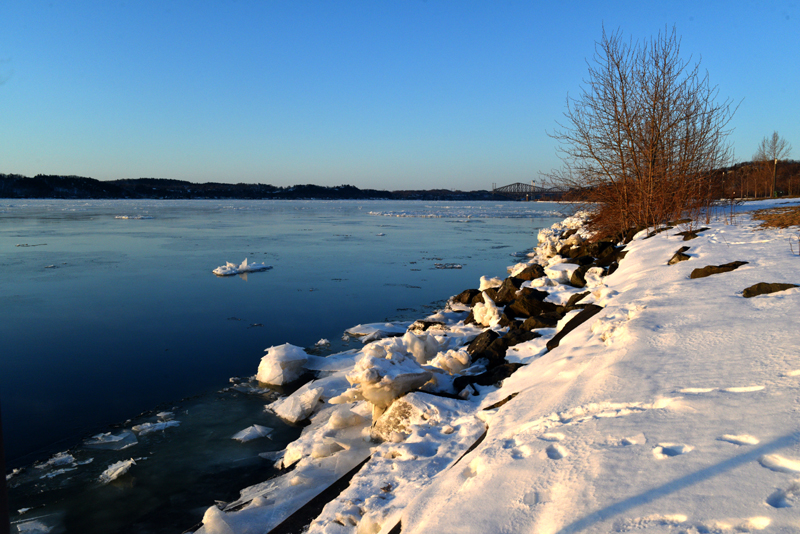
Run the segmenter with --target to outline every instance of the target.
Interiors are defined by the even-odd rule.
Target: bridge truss
[[[515,183],[497,188],[493,183],[492,193],[514,199],[523,201],[530,200],[555,200],[561,198],[567,191],[559,188],[548,188],[536,186],[533,182],[529,184],[521,183]]]

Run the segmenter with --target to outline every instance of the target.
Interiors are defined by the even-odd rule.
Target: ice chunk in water
[[[38,520],[34,519],[16,524],[17,532],[28,534],[45,534],[51,532],[52,528],[44,523]]]
[[[145,435],[153,432],[165,430],[167,428],[181,425],[179,421],[171,420],[173,421],[166,421],[155,423],[144,423],[140,425],[133,426],[132,430],[140,435]]]
[[[260,438],[268,437],[274,429],[255,424],[250,426],[234,435],[232,438],[241,442],[245,442]]]
[[[308,355],[302,348],[286,343],[286,344],[268,348],[266,356],[262,357],[257,372],[256,379],[260,382],[273,385],[282,385],[293,381],[300,377],[308,360]]]
[[[69,465],[74,465],[76,461],[74,457],[70,454],[66,452],[60,452],[51,457],[48,461],[41,464],[36,465],[36,468],[43,469],[53,467],[57,467]]]
[[[272,268],[273,267],[262,263],[249,263],[246,257],[243,262],[239,265],[230,262],[226,262],[226,265],[215,268],[212,272],[219,276],[229,276],[243,273],[264,271]]]
[[[131,466],[137,464],[132,458],[127,460],[123,460],[110,465],[99,477],[99,481],[103,484],[107,484],[126,473],[127,473]]]
[[[135,445],[138,441],[134,433],[129,430],[124,430],[118,433],[114,433],[110,432],[98,434],[87,440],[83,443],[83,447],[87,448],[109,450],[120,450]]]

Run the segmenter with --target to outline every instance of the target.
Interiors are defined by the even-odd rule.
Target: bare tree
[[[730,131],[726,128],[735,110],[729,100],[717,104],[718,88],[710,85],[707,73],[701,73],[698,65],[680,58],[680,43],[674,28],[644,42],[623,41],[621,30],[609,35],[603,30],[602,39],[596,43],[593,61],[589,63],[589,76],[577,99],[568,97],[564,123],[550,135],[559,142],[559,154],[564,166],[548,175],[550,180],[567,186],[594,206],[593,228],[603,236],[633,227],[656,226],[688,215],[695,216],[706,206],[711,195],[713,172],[730,162],[731,151],[725,140]]]
[[[779,160],[787,159],[791,152],[792,146],[784,139],[780,137],[777,131],[774,131],[771,137],[764,137],[758,147],[753,157],[753,161],[759,170],[759,174],[762,180],[767,184],[771,183],[771,196],[777,196],[776,185],[777,165]]]

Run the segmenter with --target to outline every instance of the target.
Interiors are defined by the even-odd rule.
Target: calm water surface
[[[341,340],[344,330],[359,323],[419,318],[442,306],[445,299],[464,289],[477,286],[480,275],[505,276],[506,266],[518,262],[535,243],[538,229],[561,219],[562,206],[544,203],[475,202],[471,203],[360,201],[116,201],[0,200],[0,401],[8,467],[18,467],[50,456],[141,412],[206,392],[216,392],[228,385],[228,377],[254,375],[265,348],[287,342],[309,348],[322,337],[332,341],[331,352],[359,347],[359,342]],[[175,448],[219,425],[220,404],[239,425],[263,410],[264,399],[209,394],[181,402],[179,408],[199,415],[172,433]],[[274,266],[272,270],[240,277],[215,277],[210,270],[228,261],[240,263],[244,258]],[[94,472],[107,467],[100,452]],[[445,263],[460,264],[462,269],[436,268]],[[168,487],[164,494],[149,498],[157,501],[170,498]],[[199,473],[191,484],[202,489]]]

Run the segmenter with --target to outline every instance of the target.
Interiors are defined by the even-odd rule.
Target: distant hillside
[[[0,198],[50,198],[73,199],[278,199],[397,199],[420,200],[493,200],[492,192],[483,190],[466,192],[445,190],[411,191],[385,191],[370,189],[362,189],[349,185],[326,187],[309,184],[286,187],[278,187],[267,184],[240,184],[207,183],[199,184],[177,180],[150,178],[126,179],[107,181],[75,176],[37,175],[32,178],[19,175],[0,174]]]

